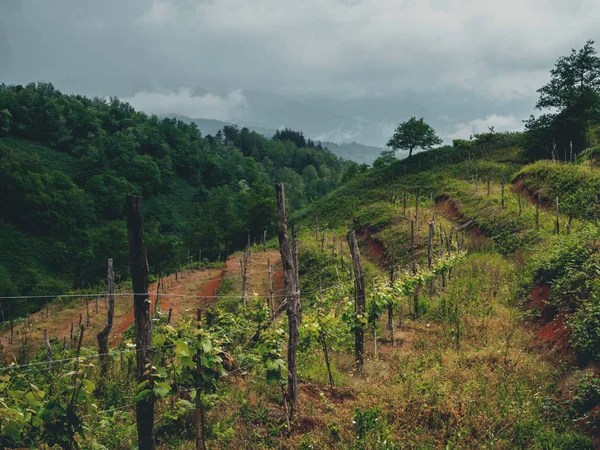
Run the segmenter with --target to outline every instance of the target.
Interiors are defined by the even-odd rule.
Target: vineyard
[[[286,208],[284,183],[277,186],[278,236],[249,235],[246,250],[229,255],[225,262],[209,263],[193,250],[173,274],[148,275],[141,210],[145,207],[136,196],[127,197],[126,211],[131,280],[115,285],[113,260],[107,255],[106,282],[85,290],[35,296],[45,306],[30,315],[12,319],[13,302],[27,302],[27,297],[3,296],[0,350],[0,445],[4,448],[252,448],[517,448],[592,449],[600,420],[595,416],[600,400],[600,378],[596,378],[595,363],[600,360],[600,309],[594,298],[599,286],[597,200],[593,189],[578,189],[600,179],[599,169],[584,160],[574,163],[542,162],[524,167],[520,148],[503,142],[494,146],[433,150],[360,175],[305,209]]]

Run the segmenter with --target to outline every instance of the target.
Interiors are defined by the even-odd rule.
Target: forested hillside
[[[123,213],[125,193],[142,196],[150,269],[154,274],[174,271],[177,265],[187,262],[188,254],[196,262],[200,251],[207,260],[224,259],[231,251],[243,247],[248,239],[259,240],[265,231],[272,237],[276,218],[274,180],[286,182],[291,207],[298,210],[336,187],[348,165],[328,151],[294,139],[299,133],[292,132],[280,139],[267,139],[257,133],[231,126],[213,136],[202,136],[197,127],[178,120],[145,115],[115,97],[108,100],[63,94],[46,82],[22,86],[0,86],[0,224],[1,232],[0,295],[29,295],[54,293],[95,284],[105,273],[104,265],[108,255],[114,257],[118,278],[127,278],[127,241]]]

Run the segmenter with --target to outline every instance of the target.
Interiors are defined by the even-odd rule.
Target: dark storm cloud
[[[567,1],[467,0],[302,0],[264,0],[253,2],[234,0],[106,0],[0,0],[0,81],[14,84],[46,79],[65,91],[105,96],[118,95],[129,99],[134,105],[149,111],[161,113],[175,112],[223,119],[252,118],[257,102],[248,103],[245,93],[252,90],[273,93],[287,100],[296,98],[315,105],[327,98],[335,100],[329,106],[339,115],[349,104],[368,121],[375,113],[373,100],[384,97],[402,102],[417,101],[436,116],[448,116],[449,134],[477,131],[495,121],[503,128],[519,127],[521,117],[529,113],[535,100],[535,89],[545,82],[556,58],[596,37],[600,3],[592,0]],[[396,119],[390,115],[377,119],[377,125],[386,134]],[[364,111],[360,112],[360,101],[364,98]]]

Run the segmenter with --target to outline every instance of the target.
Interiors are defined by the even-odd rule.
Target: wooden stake
[[[201,384],[202,375],[201,354],[197,345],[196,356],[196,383],[195,414],[196,444],[196,450],[206,450],[204,418],[204,410],[201,397],[202,393]],[[200,330],[201,326],[201,308],[197,307],[197,329]]]
[[[535,229],[538,230],[539,230],[539,199],[534,199],[536,202],[536,210],[535,225]]]
[[[137,384],[148,381],[152,387],[151,373],[152,357],[152,335],[150,315],[150,306],[148,290],[148,269],[142,224],[142,219],[140,199],[132,195],[126,195],[126,210],[131,274],[134,296],[134,314],[136,338],[137,376]],[[154,436],[154,396],[151,395],[136,402],[136,422],[138,433],[138,445],[141,450],[151,450],[155,449]]]
[[[108,370],[108,356],[109,350],[108,345],[108,341],[113,324],[115,299],[114,295],[115,287],[113,264],[113,260],[111,257],[108,261],[107,281],[108,291],[108,302],[107,321],[105,327],[97,335],[99,359],[101,373],[106,374]]]
[[[356,238],[356,232],[352,231],[348,233],[347,237],[353,264],[355,276],[354,282],[356,299],[355,306],[355,311],[358,316],[364,316],[366,303],[365,292],[365,284],[363,268],[362,266],[360,252]],[[362,326],[355,326],[355,360],[359,369],[362,370],[364,363],[364,331]]]
[[[273,288],[272,279],[272,270],[270,262],[270,258],[268,258],[268,272],[269,294],[269,308],[272,322],[275,323],[274,308]]]
[[[282,182],[276,182],[276,188],[278,211],[278,237],[284,273],[284,279],[286,294],[286,310],[288,317],[288,324],[289,328],[288,339],[288,353],[287,357],[288,369],[288,398],[290,406],[289,418],[292,417],[296,405],[297,397],[297,346],[299,338],[300,314],[300,301],[295,270],[294,257],[287,230],[287,221],[286,214],[284,186]]]
[[[560,234],[560,230],[559,213],[559,199],[560,198],[556,197],[556,213],[555,232],[556,234]]]
[[[44,341],[46,346],[47,356],[47,367],[49,371],[51,369],[52,357],[52,347],[50,343],[49,334],[47,329],[45,329],[44,332]]]
[[[434,223],[435,222],[431,221],[428,226],[429,226],[429,230],[428,249],[428,269],[432,271],[433,251],[433,243],[435,231],[434,228]]]

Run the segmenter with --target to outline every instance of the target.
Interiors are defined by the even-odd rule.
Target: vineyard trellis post
[[[391,300],[389,300],[388,309],[388,328],[391,334],[391,344],[394,348],[394,336],[395,332],[394,328],[393,307]],[[393,288],[395,280],[395,245],[392,245],[392,257],[390,267],[390,289]]]
[[[269,295],[269,307],[271,319],[275,324],[274,305],[273,291],[272,274],[272,269],[270,261],[270,258],[268,258],[268,273]]]
[[[108,354],[109,350],[108,345],[108,339],[112,328],[114,317],[114,312],[115,298],[114,294],[115,288],[114,272],[113,267],[113,260],[111,257],[108,261],[107,283],[108,287],[108,304],[107,321],[105,327],[97,335],[99,359],[101,373],[107,373],[108,365]]]
[[[136,337],[137,379],[138,384],[150,379],[150,367],[152,363],[152,335],[150,315],[150,306],[148,290],[148,266],[142,224],[141,206],[139,197],[127,194],[126,209],[130,264],[133,289],[134,293],[134,316]],[[136,422],[138,433],[138,445],[140,450],[151,450],[155,449],[154,438],[154,398],[152,394],[136,402]]]
[[[365,284],[364,273],[361,261],[360,251],[358,246],[355,231],[348,232],[347,238],[350,249],[354,271],[355,299],[355,311],[357,318],[355,325],[355,359],[359,369],[362,369],[364,362],[364,330],[362,324],[362,320],[365,313],[366,302],[365,293]]]
[[[392,254],[390,266],[390,288],[394,288],[393,287],[395,280],[395,245],[392,245]],[[392,347],[393,345],[393,336],[394,338],[393,331],[394,324],[393,317],[393,306],[390,301],[390,303],[388,306],[388,328],[392,333]]]
[[[559,197],[557,196],[555,201],[556,203],[556,211],[555,230],[555,234],[560,234],[560,225],[559,216],[560,212],[559,207]]]
[[[47,367],[49,371],[51,369],[52,359],[52,347],[50,343],[49,334],[47,329],[45,329],[44,332],[44,342],[46,347],[47,355]]]
[[[199,346],[197,344],[196,357],[196,387],[195,391],[196,395],[195,402],[195,417],[196,439],[196,450],[206,450],[205,431],[205,420],[202,399],[201,379],[202,375],[202,365],[200,359],[201,358]],[[201,326],[201,308],[197,306],[197,330],[200,330]],[[200,335],[198,335],[198,339],[200,339]]]
[[[298,294],[294,257],[287,229],[286,208],[284,186],[282,182],[276,182],[276,190],[278,210],[278,238],[284,274],[284,281],[286,293],[286,310],[288,317],[288,326],[289,328],[287,360],[288,364],[288,390],[287,395],[290,408],[289,418],[292,417],[296,405],[297,395],[297,346],[299,338],[300,314],[300,299]]]

